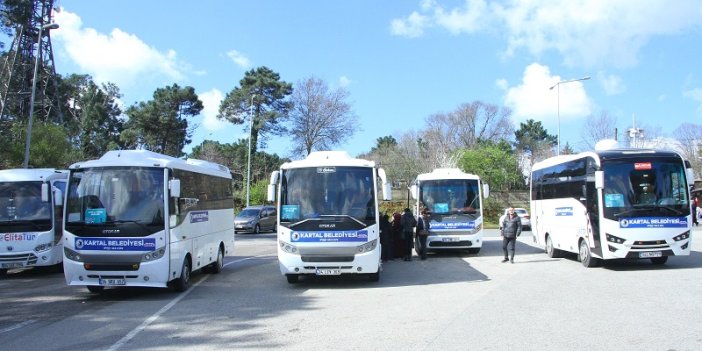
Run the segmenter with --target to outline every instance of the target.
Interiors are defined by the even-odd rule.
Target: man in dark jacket
[[[503,238],[503,244],[502,246],[504,254],[504,258],[502,262],[504,263],[508,261],[514,264],[514,259],[516,239],[521,233],[522,229],[521,220],[519,216],[515,213],[514,208],[510,207],[507,215],[501,224],[502,229],[501,234]],[[508,248],[509,250],[509,257],[508,254]]]
[[[413,244],[413,239],[414,229],[417,225],[417,221],[409,208],[405,208],[400,221],[402,228],[402,233],[404,241],[405,246],[404,257],[404,261],[411,261],[412,252]]]

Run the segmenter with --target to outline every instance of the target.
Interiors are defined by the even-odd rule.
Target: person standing
[[[404,240],[402,234],[401,218],[401,214],[397,212],[394,212],[392,217],[391,226],[393,241],[392,259],[398,258],[402,258],[404,254]]]
[[[514,259],[516,239],[521,233],[522,229],[521,220],[519,216],[515,212],[513,207],[508,208],[508,213],[501,224],[502,229],[501,234],[503,241],[502,247],[504,255],[503,263],[509,261],[514,264]]]
[[[426,260],[427,256],[427,237],[429,233],[430,216],[426,208],[421,210],[421,215],[418,221],[416,229],[417,235],[417,239],[419,244],[421,260]]]
[[[382,263],[392,259],[392,248],[393,244],[392,231],[392,227],[389,221],[389,217],[387,214],[383,214],[380,218],[380,230],[381,252],[381,257]]]
[[[402,229],[402,233],[404,241],[404,261],[411,261],[412,252],[413,244],[413,230],[416,226],[417,222],[414,216],[409,208],[405,208],[400,221]]]

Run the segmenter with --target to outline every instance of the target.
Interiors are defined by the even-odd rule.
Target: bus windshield
[[[42,182],[35,181],[33,182],[28,181],[26,182],[0,182],[0,227],[5,227],[23,223],[31,222],[35,224],[43,224],[48,227],[40,229],[48,231],[51,227],[51,202],[42,202],[41,197],[41,190]],[[36,227],[31,230],[37,230]]]
[[[434,214],[449,214],[462,213],[473,214],[478,213],[481,206],[479,196],[478,181],[473,179],[444,179],[440,180],[428,180],[420,182],[420,192],[419,190],[420,205],[424,206]]]
[[[374,224],[376,215],[373,169],[366,167],[318,167],[287,169],[282,171],[280,203],[281,201],[280,222],[298,222],[305,219],[312,218],[339,217],[339,216],[350,217],[367,225]]]
[[[109,168],[95,168],[73,171],[69,180],[66,208],[66,227],[74,231],[80,232],[79,228],[88,227],[103,227],[107,226],[116,227],[124,226],[121,235],[132,236],[145,235],[164,228],[164,202],[163,169],[138,167],[111,167]],[[88,230],[92,236],[97,234],[93,231]]]
[[[625,217],[676,216],[682,217],[690,214],[690,206],[685,175],[685,169],[679,159],[642,159],[638,160],[624,159],[603,162],[604,181],[603,201],[605,218],[616,220]]]

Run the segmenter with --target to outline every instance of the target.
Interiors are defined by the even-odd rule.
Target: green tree
[[[540,160],[552,154],[552,148],[557,145],[557,136],[549,135],[543,127],[541,122],[530,119],[524,123],[520,123],[520,128],[515,133],[515,146],[517,151],[529,157],[531,165]]]
[[[124,148],[124,143],[119,139],[124,127],[123,122],[120,118],[122,112],[118,105],[117,101],[121,96],[119,89],[114,83],[103,84],[100,88],[89,75],[72,75],[63,80],[61,85],[67,100],[72,102],[65,107],[66,124],[72,139],[79,151],[80,159],[90,159],[99,157],[109,150]]]
[[[142,148],[168,155],[179,157],[183,155],[182,148],[191,142],[192,131],[189,127],[187,117],[193,117],[199,114],[203,108],[203,104],[200,100],[192,87],[181,87],[176,84],[171,86],[157,89],[153,95],[153,100],[146,102],[142,102],[127,109],[126,113],[129,117],[121,137],[123,142],[130,148]]]
[[[291,84],[280,80],[280,75],[266,67],[260,67],[246,72],[244,77],[239,82],[240,86],[229,92],[220,104],[218,118],[225,119],[234,124],[242,124],[248,120],[252,126],[250,133],[253,153],[258,149],[259,140],[264,148],[267,135],[282,135],[285,131],[282,121],[287,117],[292,105],[286,98],[292,93],[293,89]],[[249,120],[252,109],[253,111],[253,122]]]
[[[386,150],[395,148],[398,144],[396,139],[391,135],[386,136],[380,137],[376,139],[376,146],[375,146],[371,149],[371,153],[376,152],[374,151]]]
[[[30,149],[29,168],[65,168],[77,160],[76,154],[70,143],[64,128],[52,123],[45,123],[42,122],[33,124]],[[24,157],[24,152],[26,136],[26,126],[22,123],[15,123],[12,128],[11,133],[17,136],[18,142],[11,145],[4,152],[6,167],[17,167],[22,164]]]
[[[523,183],[523,177],[518,166],[518,162],[509,146],[507,142],[503,141],[496,143],[488,141],[478,144],[475,148],[461,150],[457,163],[459,168],[465,172],[475,174],[481,177],[493,189],[505,191],[517,184]]]

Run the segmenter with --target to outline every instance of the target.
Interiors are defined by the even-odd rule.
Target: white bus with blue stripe
[[[223,257],[232,253],[234,246],[234,219],[231,174],[227,167],[206,161],[191,159],[184,160],[143,150],[109,151],[99,159],[76,163],[70,166],[66,199],[63,242],[65,279],[68,284],[86,286],[92,292],[100,292],[106,287],[140,286],[147,287],[167,287],[170,283],[176,291],[184,291],[189,287],[191,273],[197,269],[217,274],[223,269]]]
[[[372,281],[379,281],[381,260],[380,253],[378,201],[378,179],[383,186],[383,199],[390,200],[390,188],[383,169],[375,167],[374,162],[350,157],[345,151],[321,151],[310,153],[306,159],[282,164],[280,171],[272,172],[268,195],[269,201],[275,201],[277,195],[278,205],[277,249],[280,270],[289,283],[297,283],[300,276],[308,275],[313,276],[351,274],[365,274]]]
[[[413,213],[418,214],[425,208],[430,214],[429,234],[427,238],[427,250],[434,251],[452,249],[462,249],[474,254],[479,253],[483,240],[483,212],[482,199],[489,197],[489,186],[481,181],[479,176],[466,173],[456,168],[438,168],[429,173],[418,174],[410,188],[411,197],[416,200]],[[415,250],[419,253],[418,243],[415,239]]]
[[[62,249],[62,236],[63,192],[65,188],[68,172],[52,169],[9,169],[0,171],[0,276],[6,274],[8,270],[35,267],[56,267],[60,269],[63,256]]]
[[[691,208],[689,186],[694,182],[684,159],[676,152],[644,149],[613,149],[558,156],[534,164],[531,175],[531,208],[532,232],[536,241],[543,246],[550,257],[559,257],[564,252],[577,253],[582,264],[587,267],[596,266],[600,260],[621,259],[649,259],[655,264],[665,264],[670,256],[685,256],[691,253]]]

